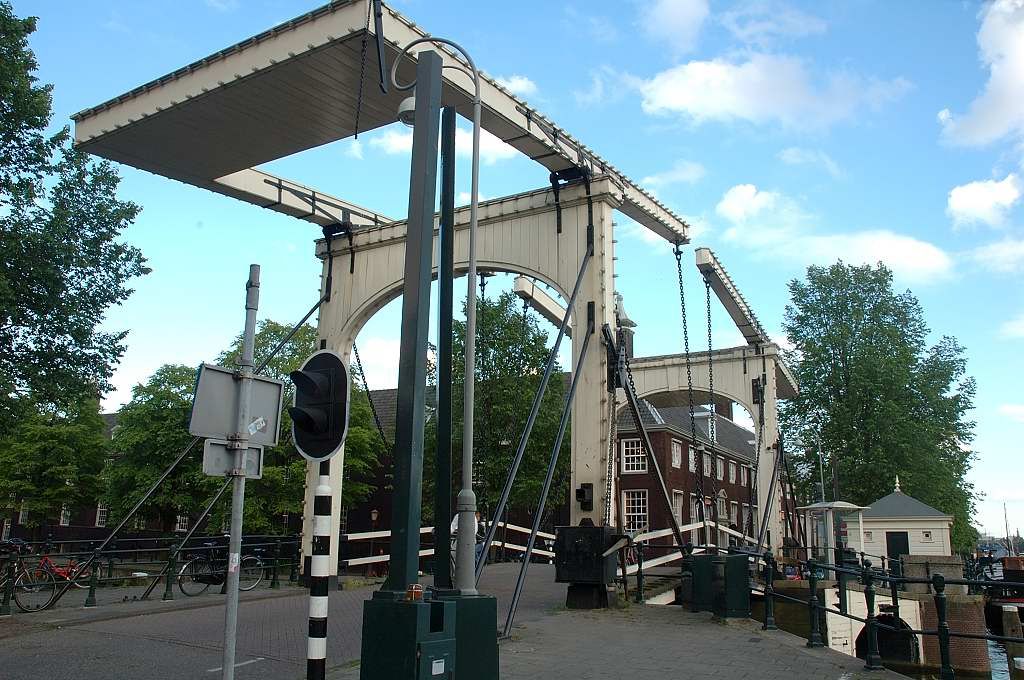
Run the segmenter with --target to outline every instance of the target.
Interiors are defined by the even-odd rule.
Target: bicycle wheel
[[[248,555],[241,558],[239,573],[239,591],[249,591],[253,589],[261,582],[264,572],[264,565],[259,557],[252,555]]]
[[[213,569],[211,563],[204,557],[196,557],[183,564],[178,576],[178,585],[181,592],[187,596],[198,596],[207,590],[213,581]]]
[[[85,566],[77,565],[68,568],[69,578],[75,587],[81,589],[88,589],[90,582],[92,565]]]
[[[24,570],[16,579],[14,586],[14,597],[16,605],[23,611],[32,612],[44,609],[51,603],[56,593],[56,581],[52,573],[45,569],[37,567]]]

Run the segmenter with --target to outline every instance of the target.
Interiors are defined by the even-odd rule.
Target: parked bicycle
[[[206,551],[196,554],[183,564],[177,578],[179,590],[186,596],[197,596],[203,593],[212,585],[223,585],[226,579],[228,563],[223,550],[218,550],[218,543],[204,543]],[[263,580],[265,566],[260,557],[254,554],[242,556],[239,566],[239,591],[251,591]]]
[[[24,547],[12,544],[0,545],[0,552],[7,553],[7,559],[13,561],[14,569],[10,569],[7,563],[0,564],[0,594],[13,590],[13,598],[17,607],[25,612],[34,612],[44,609],[50,605],[57,592],[57,581],[54,573],[44,566],[42,561],[37,565],[29,567],[22,556]],[[13,589],[10,583],[13,574]]]

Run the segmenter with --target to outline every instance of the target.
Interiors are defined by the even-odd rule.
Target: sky
[[[463,43],[479,65],[649,190],[692,225],[693,244],[715,250],[770,333],[780,338],[788,283],[812,264],[883,262],[895,272],[896,285],[920,298],[933,341],[951,334],[967,347],[968,372],[977,379],[975,465],[969,477],[984,494],[975,519],[982,530],[1002,534],[1004,502],[1012,531],[1024,526],[1024,475],[1020,474],[1024,403],[1019,383],[1024,322],[1024,1],[856,0],[818,2],[677,0],[483,3],[466,0],[403,0],[393,6],[431,33]],[[124,239],[142,249],[153,272],[135,283],[132,298],[108,314],[104,327],[129,331],[126,351],[103,407],[114,410],[161,364],[210,362],[242,329],[245,280],[250,262],[262,264],[261,318],[296,322],[317,298],[320,267],[313,255],[314,226],[161,177],[120,165],[122,195],[144,207]],[[85,1],[72,3],[14,0],[15,13],[41,18],[32,39],[42,81],[54,84],[54,128],[69,124],[71,115],[318,6],[319,2],[274,0]],[[408,132],[397,125],[269,163],[266,169],[400,219],[407,209]],[[668,244],[619,215],[616,285],[637,324],[637,355],[681,352],[674,263]],[[491,198],[547,185],[547,170],[493,139],[484,139],[481,195]],[[400,302],[394,301],[367,323],[358,340],[372,389],[396,384]],[[712,323],[716,347],[743,344],[724,311],[716,305]],[[458,168],[460,203],[468,203],[468,144],[463,144]],[[697,273],[686,267],[691,309],[700,310]],[[492,278],[486,294],[511,287],[509,276]]]

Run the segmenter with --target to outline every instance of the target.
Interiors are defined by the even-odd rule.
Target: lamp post
[[[476,247],[479,191],[479,171],[481,116],[480,75],[471,57],[463,47],[454,41],[437,37],[425,37],[410,42],[394,62],[391,73],[391,82],[397,90],[408,90],[415,86],[415,82],[403,84],[397,82],[397,66],[409,50],[418,44],[431,43],[450,46],[462,54],[468,65],[468,69],[454,65],[443,65],[443,69],[457,70],[471,76],[474,85],[470,216],[467,285],[467,318],[466,322],[462,481],[456,504],[458,515],[455,586],[462,594],[473,595],[477,593],[475,585],[475,529],[476,497],[472,487],[473,476],[474,402],[477,268]]]

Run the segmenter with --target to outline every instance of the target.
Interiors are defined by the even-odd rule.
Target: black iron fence
[[[799,562],[801,575],[808,584],[808,596],[805,600],[776,591],[774,582],[779,574],[777,561],[770,552],[760,555],[734,548],[734,552],[746,552],[761,566],[762,584],[752,583],[751,590],[764,596],[763,630],[777,629],[774,611],[776,601],[786,601],[806,606],[809,626],[807,645],[812,648],[826,646],[822,636],[821,622],[823,614],[830,613],[862,623],[866,631],[865,669],[873,671],[883,668],[879,648],[878,636],[880,629],[906,635],[933,636],[937,639],[940,659],[939,676],[941,680],[953,680],[955,676],[952,665],[950,642],[955,638],[991,641],[1006,643],[1024,643],[1024,638],[955,630],[950,629],[946,586],[955,585],[977,590],[992,586],[992,580],[946,578],[942,573],[935,573],[929,578],[903,576],[902,565],[897,561],[891,561],[888,569],[876,567],[864,555],[857,555],[854,564],[833,564],[812,560]],[[899,619],[899,595],[907,584],[927,584],[933,596],[937,624],[934,629],[916,629],[893,626],[879,621],[876,600],[879,585],[890,595],[894,622]],[[837,582],[843,577],[855,579],[862,585],[866,607],[866,616],[860,617],[849,612],[844,600],[840,598],[840,609],[829,607],[819,595],[820,581],[830,574],[835,574]],[[1024,583],[1002,581],[1000,587],[1024,589]]]
[[[128,537],[111,541],[104,546],[101,540],[62,541],[58,543],[15,541],[0,544],[0,616],[10,615],[15,609],[31,612],[49,609],[72,593],[85,591],[84,607],[98,607],[97,591],[106,588],[144,587],[141,593],[133,592],[131,600],[149,600],[160,583],[164,586],[160,598],[165,601],[175,599],[174,585],[184,579],[201,582],[205,585],[224,582],[227,569],[227,537],[218,535],[208,536],[141,538]],[[242,552],[243,569],[248,565],[250,578],[257,583],[267,581],[272,589],[280,588],[282,581],[297,581],[301,544],[299,536],[250,535],[243,537]]]

